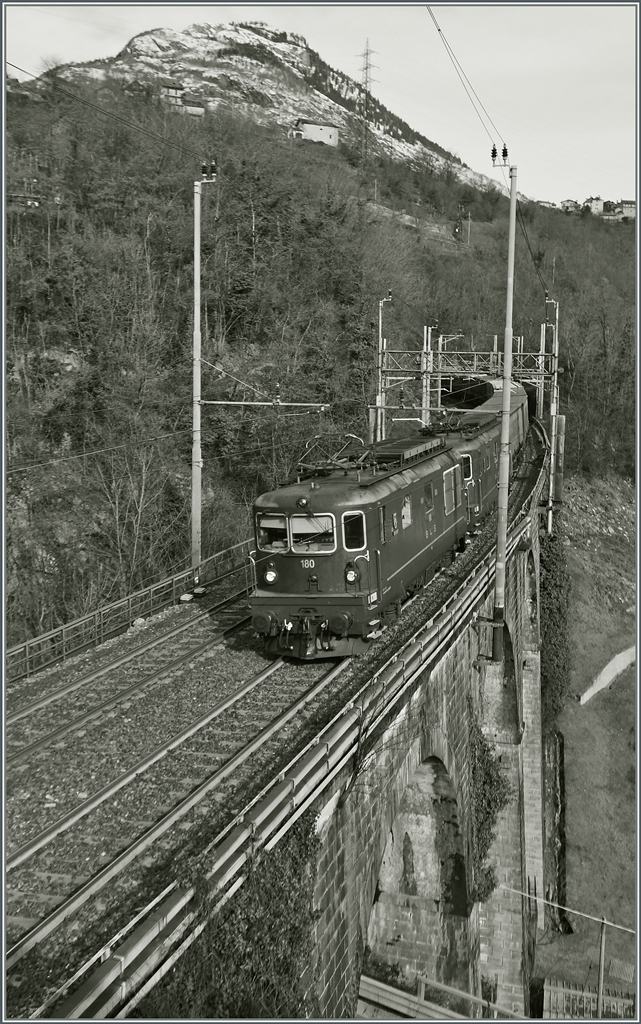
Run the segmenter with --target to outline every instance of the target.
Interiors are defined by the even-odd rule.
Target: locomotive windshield
[[[287,519],[282,515],[264,513],[256,516],[257,529],[257,544],[260,549],[266,551],[284,551],[288,549]]]
[[[292,550],[301,553],[313,552],[317,553],[330,552],[336,549],[334,522],[332,515],[324,515],[308,516],[295,514],[291,516],[291,526]]]

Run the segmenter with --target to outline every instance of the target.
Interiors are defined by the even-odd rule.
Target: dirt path
[[[585,692],[581,696],[580,702],[583,706],[592,697],[614,681],[630,666],[636,661],[636,645],[621,652],[612,659]]]

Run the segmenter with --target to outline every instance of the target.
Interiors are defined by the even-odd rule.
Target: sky
[[[366,47],[370,50],[370,92],[388,108],[429,139],[450,151],[475,170],[503,183],[503,176],[491,167],[491,144],[508,145],[509,162],[517,167],[518,193],[549,202],[600,196],[605,200],[635,199],[637,176],[636,110],[638,90],[637,58],[638,4],[434,4],[429,8],[423,4],[63,4],[3,3],[5,60],[32,74],[40,74],[48,62],[65,63],[115,56],[135,34],[161,26],[182,30],[191,24],[259,20],[276,29],[301,34],[329,65],[362,82]],[[28,76],[7,65],[7,73],[24,80]]]

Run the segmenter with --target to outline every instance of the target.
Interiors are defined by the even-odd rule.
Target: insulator
[[[216,174],[216,163],[215,161],[211,161],[209,167],[209,175],[211,179],[215,178]]]
[[[502,151],[502,157],[503,161],[507,161],[508,157],[508,152],[507,147],[504,143]]]
[[[491,155],[493,161],[495,161],[498,155],[496,146],[494,145],[493,144]]]
[[[203,161],[201,168],[202,177],[205,178],[207,177],[207,164]]]

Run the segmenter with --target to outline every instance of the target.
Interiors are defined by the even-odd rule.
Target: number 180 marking
[[[301,564],[302,568],[307,569],[312,569],[315,567],[315,563],[314,559],[302,559]]]

